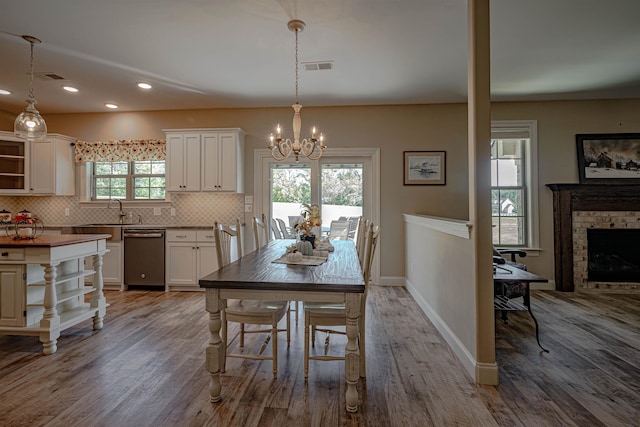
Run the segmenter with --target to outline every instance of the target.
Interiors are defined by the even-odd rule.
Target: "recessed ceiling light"
[[[139,87],[139,88],[147,90],[152,88],[152,87],[149,83],[141,82],[136,85]]]
[[[0,95],[10,95],[11,93],[10,91],[2,89],[0,89]]]
[[[63,89],[66,91],[73,93],[77,93],[78,91],[78,89],[74,87],[70,86],[63,86]]]
[[[115,109],[119,108],[118,105],[110,103],[106,103],[105,106],[110,109]]]

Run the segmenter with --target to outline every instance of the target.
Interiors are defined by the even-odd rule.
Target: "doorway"
[[[324,228],[328,229],[332,219],[363,216],[380,225],[379,176],[380,161],[378,148],[364,148],[362,149],[328,149],[320,160],[314,161],[307,160],[278,162],[272,158],[270,152],[265,149],[257,149],[254,153],[254,203],[256,217],[264,213],[268,221],[272,218],[282,218],[289,227],[289,216],[295,217],[300,215],[301,203],[316,204],[321,207],[321,214]],[[372,273],[373,281],[379,281],[379,264],[377,260],[381,251],[376,251]]]

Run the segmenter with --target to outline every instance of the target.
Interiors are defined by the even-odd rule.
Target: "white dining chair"
[[[322,361],[333,360],[344,360],[345,356],[336,356],[328,355],[329,338],[332,333],[343,335],[347,332],[341,330],[325,329],[321,327],[329,327],[346,326],[346,311],[344,303],[332,303],[310,302],[304,304],[305,321],[304,370],[305,381],[308,377],[309,360],[318,360]],[[366,300],[368,284],[370,277],[371,267],[381,228],[369,224],[365,237],[366,245],[366,252],[363,270],[363,277],[365,285],[365,291],[361,298],[361,312],[359,320],[359,330],[358,343],[360,355],[360,377],[366,377],[366,350],[365,345],[366,327]],[[324,355],[310,355],[310,344],[315,347],[315,335],[318,331],[327,333],[325,344]]]
[[[277,218],[276,217],[277,224],[278,222],[279,227],[284,239],[291,239],[296,238],[294,234],[290,232],[290,229],[288,229],[283,219]]]
[[[242,300],[227,300],[226,305],[221,312],[222,321],[221,330],[221,338],[224,344],[224,355],[221,363],[223,373],[226,369],[226,357],[260,360],[271,360],[273,367],[273,376],[277,379],[278,355],[278,332],[287,332],[287,347],[290,347],[290,317],[288,309],[289,301],[269,301],[240,299]],[[217,257],[220,269],[231,262],[231,255],[232,239],[237,240],[238,259],[242,257],[240,224],[237,219],[235,229],[215,222],[214,235],[216,242]],[[230,343],[239,335],[239,347],[244,348],[244,335],[251,333],[269,333],[258,354],[232,353],[227,352]],[[235,322],[240,324],[240,332],[228,341],[228,322]],[[245,324],[249,324],[265,326],[270,326],[270,329],[245,329]],[[272,356],[262,355],[270,340],[272,345]],[[286,329],[278,329],[278,323],[286,314]]]
[[[350,221],[346,220],[342,221],[338,220],[332,220],[330,224],[329,235],[329,240],[347,240],[349,232],[350,226]]]
[[[272,232],[275,239],[283,239],[283,235],[280,229],[276,220],[277,219],[271,218],[270,220],[271,232]]]
[[[266,223],[265,215],[263,213],[260,219],[254,216],[252,220],[254,234],[254,238],[255,244],[256,249],[262,247],[268,243],[270,234],[268,229]]]
[[[370,221],[361,216],[356,232],[357,232],[356,237],[355,243],[361,268],[364,262],[365,249],[365,245],[366,241],[365,240],[366,230],[368,229]]]

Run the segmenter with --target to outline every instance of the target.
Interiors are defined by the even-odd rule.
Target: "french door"
[[[277,162],[269,162],[269,182],[270,186],[268,216],[283,219],[288,227],[300,214],[301,204],[317,204],[321,209],[321,216],[325,230],[333,220],[357,218],[364,215],[365,207],[365,187],[372,187],[365,179],[370,173],[370,167],[365,171],[365,164],[370,163],[364,158],[329,158],[314,162],[293,163]],[[371,211],[370,207],[367,212]]]
[[[327,150],[320,160],[312,161],[300,159],[298,163],[294,161],[277,161],[272,158],[269,151],[257,149],[254,156],[254,193],[256,217],[264,213],[267,218],[282,218],[287,226],[300,214],[302,203],[317,204],[321,209],[323,229],[328,230],[331,220],[363,216],[379,225],[379,149],[339,149]],[[374,262],[374,274],[377,279],[377,262]]]

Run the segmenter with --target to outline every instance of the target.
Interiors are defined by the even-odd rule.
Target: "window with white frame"
[[[92,163],[92,200],[100,200],[118,199],[129,200],[165,200],[165,160],[148,160],[146,161],[135,161],[125,162],[121,161],[109,162],[97,161]]]
[[[538,201],[537,178],[537,125],[535,121],[496,121],[492,123],[491,146],[492,233],[493,245],[500,247],[538,248]]]

